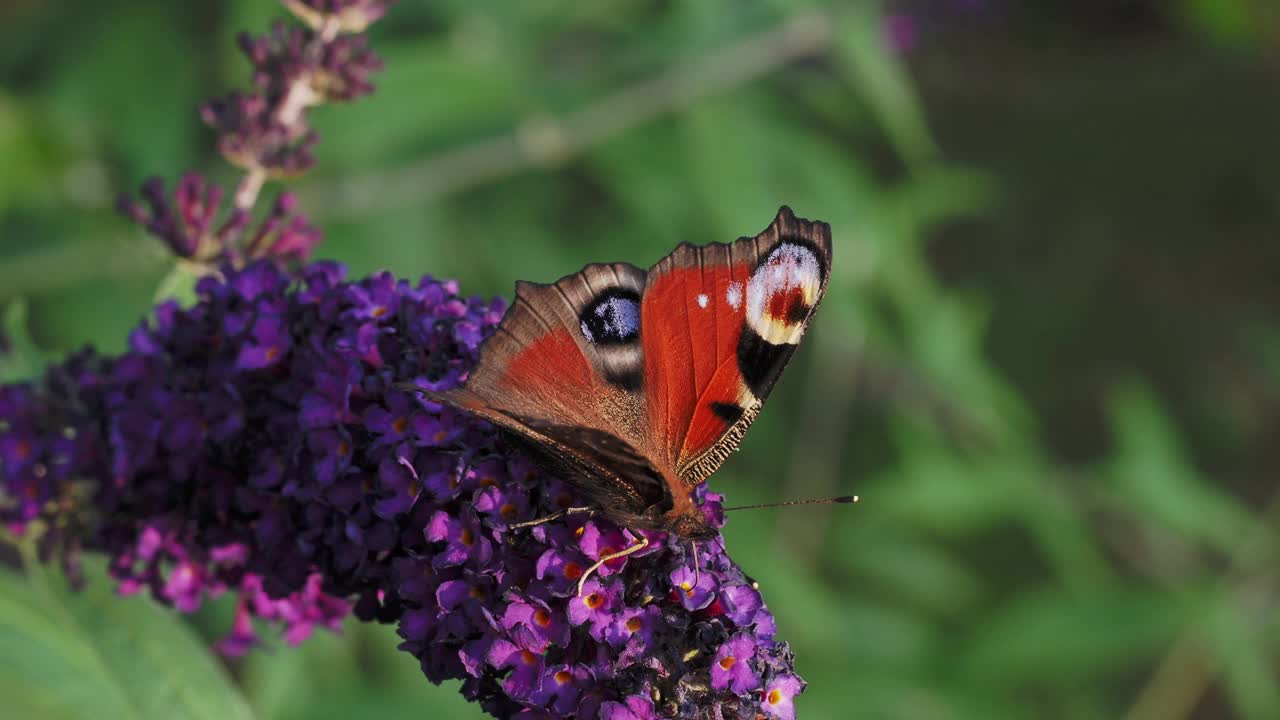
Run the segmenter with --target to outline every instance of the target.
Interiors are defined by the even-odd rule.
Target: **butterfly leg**
[[[544,517],[529,521],[513,524],[507,527],[511,530],[539,525],[557,520],[568,515],[587,513],[590,514],[596,510],[592,507],[569,507],[555,512]]]
[[[700,573],[696,541],[690,540],[690,546],[692,554],[693,567],[694,571],[694,586],[696,587],[700,580]]]
[[[577,595],[582,596],[584,585],[588,577],[606,563],[612,560],[632,554],[647,547],[650,543],[647,537],[641,534],[639,542],[636,543],[623,550],[602,556],[599,560],[585,570],[578,582]]]

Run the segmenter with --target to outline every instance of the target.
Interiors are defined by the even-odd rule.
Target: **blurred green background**
[[[861,506],[741,513],[726,529],[728,547],[760,583],[810,687],[798,704],[803,718],[1280,718],[1276,468],[1280,445],[1280,11],[1270,0],[942,0],[888,3],[739,0],[471,3],[402,1],[372,35],[387,65],[372,99],[317,111],[319,166],[296,183],[304,209],[328,234],[320,252],[354,268],[457,277],[469,294],[508,294],[515,279],[549,281],[594,260],[651,264],[681,241],[729,240],[762,229],[781,203],[833,225],[836,243],[833,284],[812,331],[741,450],[711,482],[735,504],[858,492]],[[270,0],[10,1],[0,4],[0,305],[54,358],[86,342],[114,352],[147,311],[169,266],[157,243],[114,215],[113,198],[153,173],[172,180],[189,167],[235,182],[194,110],[199,100],[247,85],[247,69],[232,40],[240,28],[260,32],[283,12]],[[204,649],[230,622],[225,601],[186,621],[141,599],[113,601],[100,575],[85,595],[67,596],[61,577],[2,575],[0,598],[0,718],[83,718],[141,717],[252,717],[271,719],[482,717],[449,686],[429,686],[387,628],[357,626],[221,668]]]

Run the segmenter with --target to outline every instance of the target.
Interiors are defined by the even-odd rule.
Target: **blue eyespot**
[[[581,331],[588,342],[605,345],[626,343],[636,340],[640,333],[640,316],[639,295],[632,291],[620,289],[611,289],[601,294],[584,309],[580,317]]]

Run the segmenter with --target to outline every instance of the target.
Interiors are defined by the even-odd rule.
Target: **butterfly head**
[[[719,533],[717,528],[708,523],[701,508],[695,506],[682,513],[672,513],[665,516],[663,530],[688,540],[707,540],[716,537]]]

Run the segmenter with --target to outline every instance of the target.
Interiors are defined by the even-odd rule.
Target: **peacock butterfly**
[[[794,351],[826,289],[830,274],[832,247],[829,225],[798,218],[784,205],[763,233],[731,243],[683,244],[646,271],[627,263],[593,264],[552,284],[517,282],[515,300],[481,350],[479,362],[463,386],[426,396],[489,420],[513,436],[589,500],[592,509],[626,528],[665,531],[693,541],[716,536],[692,495],[738,445]]]

